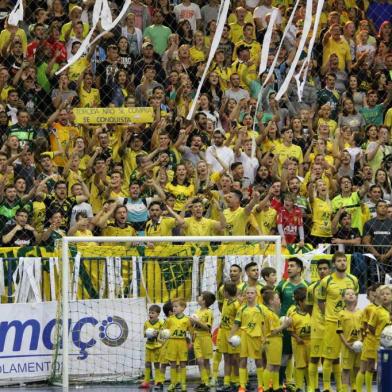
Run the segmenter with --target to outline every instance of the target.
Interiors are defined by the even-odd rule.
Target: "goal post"
[[[264,249],[273,244],[274,248],[270,253],[271,257],[275,258],[279,274],[283,273],[283,266],[281,262],[281,236],[210,236],[190,237],[182,236],[146,237],[63,237],[61,241],[61,297],[59,303],[58,322],[61,327],[57,329],[58,335],[55,339],[57,343],[56,358],[53,359],[53,366],[57,371],[57,381],[61,382],[64,390],[69,389],[71,371],[70,367],[71,359],[76,361],[79,357],[73,357],[77,354],[71,352],[70,348],[75,332],[74,324],[75,320],[75,312],[81,314],[77,316],[97,327],[98,323],[84,314],[85,307],[87,302],[92,313],[102,310],[102,317],[108,317],[103,309],[119,302],[119,308],[125,309],[128,305],[124,298],[124,294],[120,295],[112,290],[110,297],[110,303],[108,299],[101,300],[101,296],[96,300],[77,297],[79,293],[75,287],[75,264],[72,268],[72,263],[75,259],[75,249],[83,248],[82,253],[99,252],[102,245],[109,244],[113,247],[109,249],[110,257],[116,257],[116,244],[132,250],[141,247],[145,249],[154,246],[162,248],[174,243],[173,247],[185,244],[195,247],[201,247],[206,244],[232,244],[239,249],[236,256],[224,255],[219,256],[223,258],[223,264],[227,263],[228,257],[247,257],[247,250],[251,244],[258,249]],[[129,280],[132,280],[133,287],[128,290],[128,299],[137,301],[139,296],[144,298],[144,305],[137,304],[137,306],[144,306],[146,316],[149,297],[146,285],[143,292],[136,287],[136,279],[143,280],[143,271],[137,268],[137,260],[132,259],[133,267]],[[120,276],[112,276],[124,273],[121,266],[111,273],[106,265],[108,257],[100,259],[101,265],[95,267],[98,278],[104,281],[123,278]],[[196,271],[192,271],[192,281],[188,284],[192,286],[192,293],[196,293],[198,289],[197,283],[202,285],[206,282],[194,282],[197,278]],[[135,328],[133,338],[135,344],[135,336],[140,333],[140,339],[143,340],[142,325],[139,320]],[[92,368],[88,380],[98,380],[102,372]],[[140,359],[140,369],[141,374],[144,369],[144,361]],[[106,326],[105,321],[100,322],[100,330]],[[100,353],[96,353],[96,362],[100,361]],[[116,355],[108,361],[107,367],[111,360],[116,361]],[[208,261],[216,262],[216,258]],[[117,377],[123,381],[125,377]],[[205,260],[209,254],[204,254]],[[70,254],[73,247],[73,255]],[[173,272],[174,278],[177,272]],[[117,365],[113,362],[113,368]],[[63,323],[62,320],[69,320]],[[133,315],[128,315],[132,319]],[[79,330],[79,339],[81,334]],[[197,257],[192,254],[193,258]],[[144,352],[140,355],[144,356]]]

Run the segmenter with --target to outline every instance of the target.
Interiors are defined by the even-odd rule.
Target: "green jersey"
[[[280,316],[286,315],[288,310],[291,306],[295,304],[294,297],[294,291],[298,288],[302,287],[306,288],[310,285],[304,280],[302,280],[296,285],[291,282],[287,280],[283,280],[279,282],[276,288],[281,300],[281,307]]]

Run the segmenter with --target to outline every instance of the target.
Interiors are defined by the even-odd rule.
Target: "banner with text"
[[[71,358],[69,362],[70,370],[70,376],[76,378],[86,376],[93,379],[96,375],[109,377],[113,374],[122,374],[126,378],[138,377],[143,365],[143,323],[147,318],[145,299],[116,299],[114,300],[89,300],[70,302],[70,317],[69,350]],[[55,358],[56,373],[61,374],[61,349],[57,356],[56,332],[57,322],[56,317],[57,301],[32,304],[1,304],[2,314],[0,325],[0,381],[1,385],[31,381],[46,380],[51,376],[52,364]],[[110,360],[116,357],[116,361]]]
[[[109,107],[107,108],[74,108],[73,113],[75,116],[75,123],[80,124],[111,124],[134,123],[152,123],[154,120],[154,115],[153,108],[149,107]]]

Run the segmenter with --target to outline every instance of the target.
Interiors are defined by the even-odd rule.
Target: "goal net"
[[[241,237],[64,237],[61,243],[61,274],[60,278],[61,298],[58,302],[57,322],[53,333],[54,355],[52,363],[52,383],[61,383],[65,389],[72,382],[78,383],[135,381],[143,375],[145,350],[144,324],[148,317],[148,307],[152,304],[161,305],[172,298],[181,297],[188,302],[186,314],[193,314],[197,307],[196,298],[203,290],[216,293],[221,284],[229,278],[230,266],[235,263],[243,267],[251,261],[257,262],[260,268],[267,266],[275,267],[280,277],[284,269],[281,260],[281,244],[279,236],[249,236]],[[216,302],[213,306],[215,323],[214,330],[220,319],[218,306]],[[190,366],[194,354],[190,351]],[[160,319],[166,318],[161,311]]]

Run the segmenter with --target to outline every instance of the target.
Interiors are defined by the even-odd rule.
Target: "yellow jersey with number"
[[[174,218],[166,217],[168,218],[162,217],[156,222],[149,220],[147,221],[145,230],[146,234],[146,236],[170,236],[172,235],[172,231],[175,227],[176,225],[176,221]]]
[[[290,310],[288,311],[287,315],[292,319],[292,323],[288,330],[292,332],[299,337],[304,340],[310,340],[311,330],[311,317],[309,313],[303,311],[295,306]]]
[[[259,212],[257,212],[256,206],[252,213],[256,221],[259,228],[263,235],[271,235],[271,231],[277,227],[276,221],[277,215],[277,211],[273,208],[269,207],[267,210],[263,210]]]
[[[184,235],[187,236],[211,236],[215,234],[215,226],[220,223],[214,220],[202,217],[199,221],[193,217],[188,217],[190,218],[185,218],[185,222]]]
[[[266,306],[263,307],[263,308],[265,316],[264,331],[266,338],[280,337],[282,336],[282,332],[278,333],[279,334],[272,335],[272,331],[280,327],[280,320],[279,315]]]
[[[264,314],[260,305],[251,306],[243,305],[236,314],[235,323],[240,327],[241,331],[247,334],[251,337],[263,337]]]
[[[310,284],[307,289],[307,293],[306,302],[307,305],[312,306],[311,321],[311,325],[319,327],[323,325],[325,321],[325,318],[320,309],[318,305],[318,295],[319,287],[321,280],[320,280]]]
[[[375,329],[374,335],[376,339],[380,339],[382,331],[386,326],[391,324],[391,315],[389,311],[385,308],[382,306],[377,306],[377,308],[372,317],[367,324],[371,327]]]
[[[337,277],[335,272],[330,275],[322,279],[319,287],[319,291],[318,295],[320,300],[325,301],[325,317],[326,321],[338,322],[338,318],[339,312],[344,309],[344,304],[343,297],[345,289],[353,289],[357,294],[359,290],[358,282],[356,277],[350,274],[346,274],[344,278]]]

